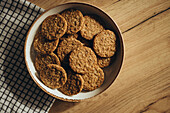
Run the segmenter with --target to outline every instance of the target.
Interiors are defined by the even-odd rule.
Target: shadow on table
[[[63,112],[67,110],[67,109],[71,109],[70,108],[75,106],[79,104],[79,102],[68,102],[56,99],[53,105],[50,109],[49,113],[55,113],[57,112],[55,111],[53,110],[58,110],[57,111],[58,112]],[[54,108],[55,108],[56,109],[54,109]]]

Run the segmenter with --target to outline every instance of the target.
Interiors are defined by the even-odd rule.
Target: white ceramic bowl
[[[27,35],[25,43],[24,53],[26,65],[29,72],[32,78],[41,89],[50,95],[58,99],[64,100],[67,101],[76,102],[93,97],[105,91],[113,82],[117,76],[120,70],[122,64],[124,52],[123,45],[122,36],[120,31],[117,25],[110,16],[108,16],[105,12],[98,8],[94,6],[88,4],[82,3],[69,3],[65,4],[59,5],[51,9],[47,10],[37,18],[35,22],[32,25]],[[64,10],[69,8],[74,8],[80,10],[84,15],[87,14],[95,14],[101,17],[101,19],[105,22],[106,28],[107,29],[114,31],[117,37],[117,51],[110,66],[104,69],[105,77],[105,79],[103,85],[99,88],[93,91],[87,92],[82,92],[76,95],[72,96],[68,96],[63,94],[59,91],[56,89],[51,89],[46,86],[40,81],[39,76],[35,68],[34,64],[35,56],[36,52],[34,51],[33,44],[33,40],[35,35],[38,28],[45,18],[51,15],[62,12]]]

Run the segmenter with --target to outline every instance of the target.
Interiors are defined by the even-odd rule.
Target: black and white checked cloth
[[[33,22],[44,10],[29,2],[24,0],[0,0],[0,113],[37,113],[35,112],[41,113],[48,112],[51,106],[55,99],[44,92],[36,85],[30,76],[26,68],[25,62],[24,59],[24,44],[26,36],[27,33],[30,27]]]

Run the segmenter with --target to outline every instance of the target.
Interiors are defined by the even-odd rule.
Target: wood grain
[[[170,7],[170,0],[105,0],[107,1],[101,0],[61,0],[63,1],[55,0],[28,0],[30,1],[45,9],[47,9],[55,6],[61,4],[71,2],[79,2],[88,3],[96,6],[99,7],[112,17],[117,23],[119,26],[122,32],[126,31],[127,30],[141,22],[158,13]]]
[[[125,56],[123,66],[118,77],[115,81],[110,88],[100,95],[95,97],[92,99],[83,101],[79,103],[72,103],[56,100],[51,109],[49,113],[64,112],[89,113],[129,113],[170,113],[170,0],[105,0],[107,1],[99,0],[77,0],[75,1],[89,3],[95,5],[99,7],[105,11],[117,22],[121,29],[123,33],[125,49]],[[28,0],[46,9],[55,6],[59,4],[70,2],[70,0],[56,1],[58,0]]]
[[[55,110],[62,112],[88,112],[88,113],[93,112],[97,113],[101,112],[114,113],[121,113],[144,112],[156,112],[161,113],[166,112],[170,112],[170,60],[170,33],[168,29],[170,25],[170,10],[162,13],[145,22],[131,30],[125,33],[124,32],[125,53],[125,57],[123,67],[118,77],[110,88],[104,93],[96,97],[91,100],[87,100],[80,103],[69,103],[56,100],[50,112],[51,113],[55,113]]]

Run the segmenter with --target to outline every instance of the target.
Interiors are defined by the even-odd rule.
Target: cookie
[[[56,54],[52,53],[50,54],[39,54],[36,56],[35,63],[35,67],[38,72],[48,65],[49,64],[54,64],[61,65],[59,59]]]
[[[56,14],[54,15],[48,16],[43,22],[41,26],[42,35],[47,39],[49,40],[53,40],[54,38],[54,40],[58,39],[64,35],[67,29],[67,23],[64,17],[63,18],[60,14]]]
[[[59,47],[57,49],[57,54],[61,62],[65,59],[67,58],[67,56],[70,52],[78,47],[83,46],[83,44],[81,42],[74,38],[70,38],[63,40],[59,45]]]
[[[57,47],[59,40],[60,39],[56,40],[48,40],[42,36],[40,31],[38,31],[35,36],[33,44],[34,46],[34,50],[35,48],[36,52],[44,54],[49,54],[53,52]]]
[[[68,34],[70,35],[65,35],[60,38],[61,41],[68,38],[73,38],[77,39],[78,38],[78,34]]]
[[[72,9],[68,9],[70,10],[66,10],[61,13],[62,16],[66,19],[67,23],[67,29],[66,33],[69,34],[74,34],[81,30],[84,23],[84,21],[83,14],[78,10]]]
[[[44,69],[40,71],[40,78],[44,84],[48,87],[53,89],[62,87],[66,82],[67,79],[67,75],[65,70],[60,66],[55,64],[48,64]]]
[[[70,72],[68,73],[67,74],[67,81],[60,89],[59,87],[59,91],[60,91],[64,94],[69,96],[78,94],[79,93],[82,91],[84,82],[83,77],[82,79],[81,75],[71,72]]]
[[[97,66],[93,68],[91,68],[91,70],[87,73],[82,75],[82,77],[84,81],[83,90],[87,91],[91,91],[96,89],[97,88],[98,88],[103,84],[104,80],[104,73],[102,69],[98,66]]]
[[[97,65],[97,59],[95,53],[91,50],[93,49],[84,46],[82,47],[80,47],[72,51],[69,57],[69,64],[72,69],[73,70],[78,73],[79,73],[83,74],[87,72],[95,65]]]
[[[98,21],[97,20],[95,16],[87,15],[85,16],[84,17],[84,23],[82,29],[81,28],[80,32],[83,38],[87,39],[88,40],[92,40],[95,35],[99,33],[103,30],[104,30],[103,26],[99,23],[102,23]]]
[[[103,57],[97,57],[97,62],[100,68],[102,68],[106,67],[110,65],[111,59],[110,57],[105,58]]]
[[[101,32],[95,36],[93,43],[93,48],[97,55],[99,55],[101,57],[110,57],[114,55],[116,51],[116,44],[115,40],[116,42],[116,37],[114,33],[115,32],[113,32],[109,30],[105,30]]]

